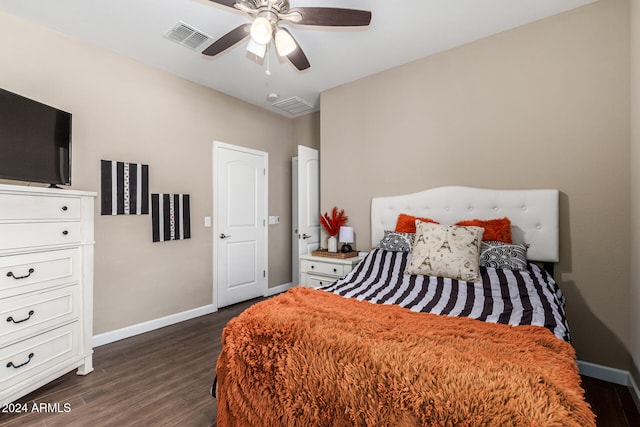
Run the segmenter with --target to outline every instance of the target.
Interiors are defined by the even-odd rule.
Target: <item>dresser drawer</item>
[[[58,285],[77,282],[80,280],[80,248],[69,249],[0,257],[0,297],[9,297],[22,293],[40,290]]]
[[[44,196],[40,195],[36,196],[17,194],[0,194],[0,220],[9,220],[60,219],[79,219],[81,212],[81,198],[58,196]]]
[[[10,298],[0,299],[0,342],[6,342],[18,340],[39,331],[49,329],[65,322],[71,321],[80,317],[80,288],[78,284],[42,292],[33,292]]]
[[[64,364],[81,356],[79,322],[74,322],[10,345],[0,348],[0,389],[5,390],[23,381],[36,381],[39,375],[47,375],[51,369],[56,369],[58,365]]]
[[[0,250],[11,250],[49,245],[57,245],[73,243],[77,243],[81,241],[81,226],[80,222],[37,222],[33,223],[8,223],[0,224]]]
[[[351,267],[349,266],[331,263],[327,263],[305,260],[301,260],[301,271],[314,274],[318,274],[332,276],[336,278],[342,277],[346,274],[345,267]]]

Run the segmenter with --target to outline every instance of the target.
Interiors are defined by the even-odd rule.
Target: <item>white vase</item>
[[[337,251],[337,238],[334,236],[330,236],[328,239],[328,252],[336,253]]]

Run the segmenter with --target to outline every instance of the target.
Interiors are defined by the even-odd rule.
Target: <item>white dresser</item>
[[[93,248],[94,242],[93,223],[95,193],[68,190],[6,185],[0,185],[0,405],[8,404],[77,367],[80,376],[92,372],[93,266]]]

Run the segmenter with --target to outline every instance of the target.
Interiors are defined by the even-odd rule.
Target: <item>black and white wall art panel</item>
[[[153,242],[160,242],[164,241],[186,239],[190,238],[190,198],[188,194],[160,194],[151,194],[152,222],[152,228]]]
[[[149,169],[148,165],[105,160],[101,160],[101,215],[138,215],[149,214]]]

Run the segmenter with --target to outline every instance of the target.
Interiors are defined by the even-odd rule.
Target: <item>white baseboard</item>
[[[637,407],[640,408],[640,389],[629,371],[618,369],[583,361],[577,360],[576,362],[578,366],[580,374],[586,376],[617,384],[629,387],[630,388],[632,397]]]
[[[583,361],[577,360],[576,362],[578,366],[580,374],[586,376],[621,385],[629,385],[630,372],[628,371]]]
[[[216,312],[218,308],[211,304],[160,318],[108,332],[93,336],[92,343],[93,347],[97,347],[157,329],[201,316]],[[292,285],[292,283],[285,284],[269,288],[268,287],[265,297],[269,297],[287,291]]]
[[[287,291],[291,286],[292,288],[292,283],[287,283],[285,284],[273,287],[267,289],[264,296],[267,297],[273,296],[280,293]]]
[[[96,347],[127,338],[157,329],[201,316],[216,312],[217,308],[212,304],[206,306],[200,307],[160,318],[133,325],[120,329],[93,336],[92,345]]]

